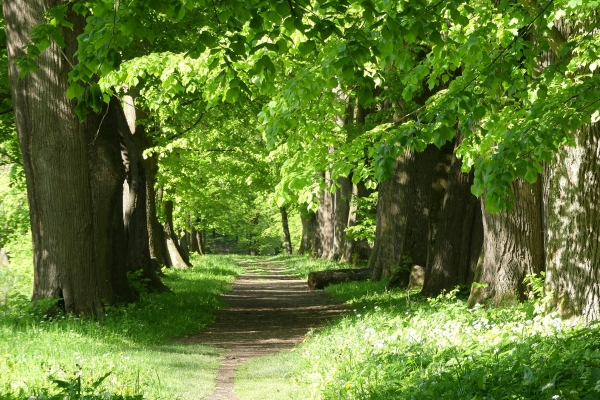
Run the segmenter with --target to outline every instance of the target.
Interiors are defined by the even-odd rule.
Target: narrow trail
[[[228,306],[217,314],[216,322],[199,335],[189,337],[184,341],[214,345],[220,349],[222,363],[218,371],[215,392],[207,399],[212,400],[233,400],[237,399],[234,393],[234,373],[237,367],[250,359],[290,349],[302,341],[309,329],[321,326],[327,321],[345,312],[344,306],[325,293],[309,291],[306,282],[285,274],[281,263],[269,262],[258,263],[240,263],[247,271],[233,283],[233,290],[223,297]]]

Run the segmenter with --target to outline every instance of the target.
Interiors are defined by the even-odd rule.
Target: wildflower
[[[353,386],[349,383],[348,382],[345,386],[345,387],[347,390],[351,388]]]
[[[551,382],[547,383],[542,389],[542,391],[545,391],[554,387],[554,384]]]
[[[558,395],[554,395],[552,398],[553,400],[557,400],[560,399],[560,395],[556,394]]]

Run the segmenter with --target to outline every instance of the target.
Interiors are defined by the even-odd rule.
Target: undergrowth
[[[9,267],[0,269],[0,361],[0,399],[42,398],[60,395],[60,399],[96,398],[131,399],[137,398],[156,399],[183,399],[202,398],[212,391],[218,365],[218,352],[210,346],[184,343],[173,339],[197,333],[213,320],[214,312],[223,306],[219,297],[242,270],[229,258],[220,256],[195,256],[192,261],[196,267],[186,270],[166,270],[163,281],[174,293],[152,294],[142,292],[140,302],[116,307],[107,307],[107,315],[103,321],[70,317],[62,315],[52,316],[44,314],[47,304],[34,304],[29,301],[31,270],[25,263],[12,263]]]
[[[354,282],[328,287],[328,292],[353,307],[353,313],[322,329],[312,332],[298,351],[304,370],[296,377],[310,388],[308,397],[314,399],[530,399],[600,399],[600,338],[598,325],[584,326],[559,319],[555,313],[538,314],[540,299],[533,298],[524,304],[509,308],[489,308],[478,306],[471,310],[467,309],[465,296],[458,289],[434,298],[426,298],[414,292],[408,298],[406,290],[385,291],[382,282]]]
[[[277,387],[282,393],[294,393],[298,399],[425,400],[459,399],[472,400],[545,399],[591,400],[600,398],[600,324],[585,325],[560,319],[551,308],[543,290],[543,277],[528,277],[525,282],[531,289],[528,302],[511,307],[495,308],[478,305],[471,309],[467,309],[468,288],[458,288],[434,298],[421,297],[418,290],[395,289],[387,292],[384,282],[353,282],[327,287],[325,291],[349,305],[351,313],[307,334],[303,343],[294,350],[255,360],[235,377],[240,386],[239,398],[246,400],[253,399],[251,391],[245,389],[253,384],[268,387]],[[301,275],[315,267],[322,270],[326,263],[292,256],[289,272]],[[266,379],[253,376],[255,371],[273,371],[285,364],[294,366],[284,374]]]

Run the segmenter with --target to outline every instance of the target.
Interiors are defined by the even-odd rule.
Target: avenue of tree
[[[154,290],[164,290],[156,264],[180,268],[189,266],[189,251],[208,252],[207,243],[222,233],[230,233],[238,250],[256,254],[265,249],[265,226],[280,223],[282,251],[350,262],[366,261],[375,280],[386,279],[392,285],[407,286],[412,266],[421,266],[426,274],[422,293],[433,296],[459,285],[472,285],[469,303],[509,304],[526,299],[525,275],[545,273],[546,289],[563,317],[600,318],[600,189],[600,29],[599,0],[458,0],[454,1],[322,0],[243,1],[231,0],[144,0],[112,1],[2,0],[8,75],[0,84],[2,122],[0,156],[3,163],[21,167],[26,181],[34,256],[34,299],[61,298],[67,313],[102,315],[103,304],[137,299],[127,280],[127,271],[142,271]],[[299,249],[292,248],[287,214],[301,217],[302,235]]]

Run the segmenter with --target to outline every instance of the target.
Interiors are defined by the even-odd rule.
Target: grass
[[[535,299],[510,308],[487,308],[479,306],[470,310],[466,306],[467,289],[457,289],[436,298],[425,298],[416,291],[409,293],[405,290],[386,291],[383,283],[366,281],[329,286],[326,291],[353,307],[351,314],[309,334],[303,344],[290,353],[283,353],[254,360],[238,372],[236,379],[240,388],[240,398],[245,400],[254,398],[248,388],[253,385],[293,393],[295,399],[436,399],[495,400],[506,399],[569,399],[590,400],[600,398],[600,325],[585,326],[573,321],[563,321],[551,310],[545,310],[544,299]],[[259,378],[254,371],[272,371]],[[303,266],[294,266],[293,271],[305,271]]]
[[[235,389],[236,396],[243,400],[262,400],[267,399],[288,400],[301,399],[306,392],[306,385],[301,385],[292,378],[301,372],[303,366],[301,360],[295,352],[286,351],[254,359],[247,362],[240,366],[236,372]]]
[[[217,256],[193,257],[194,268],[187,270],[167,270],[164,282],[175,294],[143,294],[140,302],[117,308],[109,308],[104,322],[60,316],[50,319],[28,301],[29,295],[23,291],[31,274],[26,265],[16,263],[0,271],[0,287],[4,287],[4,300],[0,300],[0,398],[27,398],[31,396],[56,394],[60,390],[50,379],[63,381],[62,386],[81,380],[82,387],[89,388],[103,376],[110,373],[95,389],[95,393],[107,393],[124,398],[139,394],[148,399],[201,399],[212,392],[218,366],[218,353],[213,347],[179,342],[175,338],[197,333],[213,320],[213,313],[222,306],[219,297],[242,270],[230,258]]]

